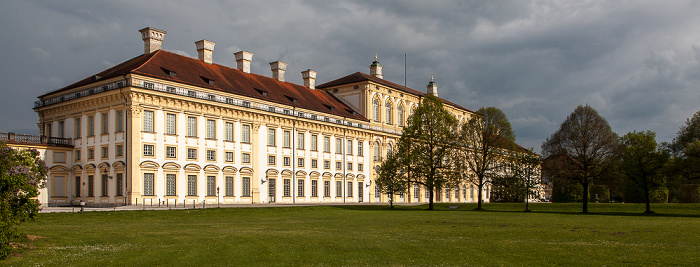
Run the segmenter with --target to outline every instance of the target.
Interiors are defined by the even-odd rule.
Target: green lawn
[[[457,265],[586,265],[591,266],[614,265],[698,265],[700,261],[700,204],[652,204],[655,215],[642,215],[643,204],[590,204],[591,214],[580,214],[580,204],[531,204],[532,213],[521,212],[524,204],[484,204],[485,211],[472,211],[476,204],[436,204],[436,211],[426,211],[424,206],[400,207],[391,210],[386,206],[335,206],[207,209],[159,211],[136,211],[41,214],[37,221],[25,223],[20,228],[27,234],[43,237],[28,242],[32,247],[20,250],[15,256],[0,263],[15,266],[33,265],[72,266],[78,265],[95,266],[125,265],[129,266],[174,265],[180,266],[205,265],[322,265],[333,266],[382,265],[386,266]],[[459,209],[448,209],[449,205],[459,205]]]

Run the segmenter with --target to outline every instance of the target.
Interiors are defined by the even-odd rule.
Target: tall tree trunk
[[[589,183],[587,182],[583,183],[582,182],[583,188],[583,213],[587,213],[588,211],[587,203],[588,205]]]
[[[648,185],[645,185],[644,192],[645,190],[645,202],[646,208],[645,213],[651,213],[650,206],[650,189]]]
[[[482,208],[482,197],[483,185],[483,181],[482,183],[480,178],[480,182],[478,186],[478,196],[477,201],[478,203],[477,210],[481,210]]]
[[[434,208],[434,204],[433,206],[434,200],[434,194],[433,189],[430,189],[428,190],[429,194],[429,206],[428,210],[433,210]]]

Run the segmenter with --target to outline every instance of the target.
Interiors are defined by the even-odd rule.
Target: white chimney
[[[285,82],[285,73],[287,65],[288,64],[281,61],[274,61],[276,62],[271,62],[269,63],[272,71],[273,78],[281,82]]]
[[[214,49],[215,43],[207,40],[201,40],[196,42],[195,41],[197,52],[198,50],[198,58],[204,62],[208,64],[212,64],[213,58],[212,54]]]
[[[300,73],[302,73],[302,77],[304,82],[304,86],[305,86],[313,90],[315,90],[315,84],[316,74],[317,72],[310,69],[307,70]]]
[[[434,82],[433,77],[434,76],[431,76],[431,80],[427,85],[427,93],[436,97],[438,97],[438,92],[437,87],[438,87],[437,83]]]
[[[377,54],[375,54],[375,59],[370,66],[370,75],[374,76],[378,78],[383,79],[382,70],[382,65],[378,62],[377,58]]]
[[[162,44],[166,31],[164,31],[149,27],[139,30],[140,34],[141,33],[144,44],[144,54],[148,54],[156,51],[161,49]]]
[[[236,60],[237,64],[237,68],[245,73],[250,73],[250,64],[252,60],[252,56],[255,54],[245,51],[241,51],[234,53]]]

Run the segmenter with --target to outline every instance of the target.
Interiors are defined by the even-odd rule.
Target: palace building
[[[149,27],[140,30],[144,45],[144,53],[115,66],[67,86],[40,96],[34,107],[40,118],[39,126],[44,137],[36,142],[44,145],[43,153],[50,168],[47,187],[41,191],[40,202],[50,205],[74,205],[81,202],[96,206],[148,204],[203,203],[239,204],[250,203],[340,203],[387,202],[387,196],[378,193],[374,186],[376,171],[387,153],[393,149],[409,116],[427,94],[438,95],[437,84],[431,80],[423,92],[382,79],[382,66],[376,59],[371,63],[369,73],[357,72],[316,86],[316,71],[302,71],[304,85],[285,82],[286,63],[279,61],[271,62],[272,78],[250,72],[253,53],[245,51],[235,52],[236,68],[216,64],[211,56],[216,43],[205,40],[195,42],[199,58],[192,58],[159,49],[167,32]],[[476,187],[465,185],[460,188],[444,189],[436,193],[436,200],[446,202],[476,202]],[[396,197],[396,202],[427,202],[425,188],[414,186],[407,195]],[[475,112],[441,98],[447,109],[461,121],[469,119]],[[484,195],[489,201],[488,187]]]

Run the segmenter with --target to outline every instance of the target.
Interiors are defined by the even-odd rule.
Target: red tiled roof
[[[312,90],[307,87],[287,82],[280,82],[273,78],[255,74],[247,74],[239,70],[216,64],[208,64],[196,59],[161,50],[152,53],[139,56],[97,74],[102,79],[109,79],[129,73],[137,74],[196,86],[292,106],[353,119],[367,121],[360,113],[354,111],[330,93],[322,90]],[[94,75],[68,86],[41,96],[40,97],[89,84],[95,82]],[[176,72],[175,76],[171,76],[169,72]],[[206,80],[213,80],[213,86]]]
[[[360,72],[356,72],[341,78],[316,86],[316,88],[320,89],[353,83],[358,82],[371,81],[385,86],[416,95],[421,96],[427,95],[427,93],[417,90],[401,85],[382,79],[373,76],[365,73]],[[438,98],[443,102],[452,106],[469,112],[473,113],[475,112],[471,110],[454,103],[442,98]]]

